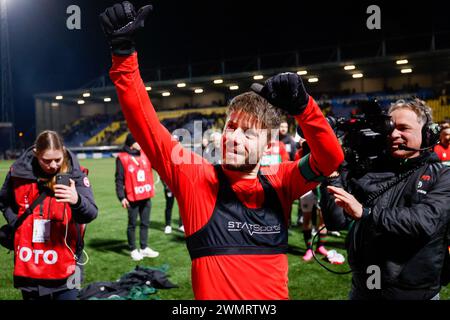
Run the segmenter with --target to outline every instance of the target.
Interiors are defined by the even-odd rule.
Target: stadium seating
[[[409,99],[413,97],[424,99],[433,110],[434,122],[450,121],[450,110],[449,97],[444,95],[438,96],[430,88],[413,91],[389,92],[378,92],[331,96],[327,94],[319,95],[318,102],[324,113],[339,117],[347,117],[357,109],[359,102],[375,98],[384,109],[392,103],[400,99]],[[123,145],[128,129],[120,111],[119,113],[112,115],[97,115],[80,119],[65,128],[63,135],[68,146],[118,146]],[[183,107],[176,109],[157,112],[161,122],[171,134],[175,129],[187,129],[193,137],[194,121],[200,121],[203,132],[209,129],[222,130],[225,123],[225,115],[227,107],[209,107],[191,106],[187,109]]]

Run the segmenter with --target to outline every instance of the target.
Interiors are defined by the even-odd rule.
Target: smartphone
[[[62,184],[60,185],[70,186],[70,175],[68,174],[57,174],[56,177],[56,184]]]

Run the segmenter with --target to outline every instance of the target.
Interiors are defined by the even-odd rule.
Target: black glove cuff
[[[309,95],[305,93],[305,96],[298,98],[294,106],[286,111],[292,116],[297,116],[303,113],[307,106],[309,102]]]
[[[135,45],[134,41],[131,40],[126,38],[116,38],[111,41],[111,49],[114,55],[121,56],[128,56],[135,52]]]

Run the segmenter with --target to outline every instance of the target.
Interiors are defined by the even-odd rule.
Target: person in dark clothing
[[[85,225],[96,218],[98,211],[85,170],[79,164],[76,156],[64,147],[62,140],[55,131],[44,131],[38,136],[34,145],[27,150],[12,165],[0,192],[0,208],[9,224],[17,226],[14,236],[14,287],[20,289],[25,300],[76,300],[80,284],[72,282],[82,272],[80,267],[87,262],[82,260],[84,241]],[[56,179],[56,174],[67,174],[70,178],[68,185],[59,184]],[[34,208],[31,213],[27,208]],[[20,226],[15,224],[21,220]]]
[[[128,217],[127,238],[131,256],[134,261],[139,261],[146,257],[155,258],[160,254],[149,247],[148,246],[148,230],[150,221],[151,203],[151,199],[154,195],[154,189],[152,169],[150,162],[142,151],[139,145],[131,134],[127,134],[124,149],[118,156],[116,160],[116,171],[115,176],[116,194],[123,208],[128,210]],[[140,249],[136,249],[136,237],[135,232],[137,219],[138,215],[140,218]]]
[[[355,177],[350,168],[339,176],[336,172],[328,181],[327,189],[332,195],[325,193],[323,207],[325,224],[330,231],[350,228],[347,243],[349,262],[353,272],[350,300],[370,299],[415,300],[439,299],[444,261],[447,254],[447,240],[449,227],[450,199],[450,168],[444,166],[434,154],[426,149],[432,148],[432,123],[430,109],[420,100],[405,101],[401,100],[391,106],[389,113],[396,127],[389,136],[389,156],[370,172]]]
[[[172,215],[173,206],[175,201],[175,198],[172,192],[164,181],[161,180],[162,183],[164,188],[164,193],[166,201],[165,212],[165,227],[164,231],[166,235],[172,233],[171,221]],[[184,227],[182,222],[181,217],[179,217],[178,228],[178,230],[184,233]]]
[[[288,122],[284,120],[284,121],[281,122],[279,130],[279,140],[284,143],[286,150],[289,155],[290,160],[293,161],[295,160],[296,150],[297,150],[296,145],[297,145],[293,137],[288,133],[289,127]]]
[[[163,185],[165,198],[166,202],[165,211],[165,224],[164,233],[167,234],[171,234],[172,232],[171,219],[172,221],[172,214],[173,206],[175,201],[175,197],[173,193],[168,186],[162,179],[161,181]],[[178,229],[179,231],[184,233],[184,228],[181,216],[179,216]],[[172,137],[174,140],[179,141],[179,140],[178,136],[174,134]]]

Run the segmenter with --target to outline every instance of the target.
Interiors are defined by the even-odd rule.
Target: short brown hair
[[[278,129],[280,125],[281,121],[285,115],[284,111],[271,105],[268,101],[259,95],[253,92],[246,92],[233,98],[230,103],[229,108],[227,112],[227,116],[229,116],[231,112],[238,111],[242,111],[254,116],[261,122],[266,129]]]

